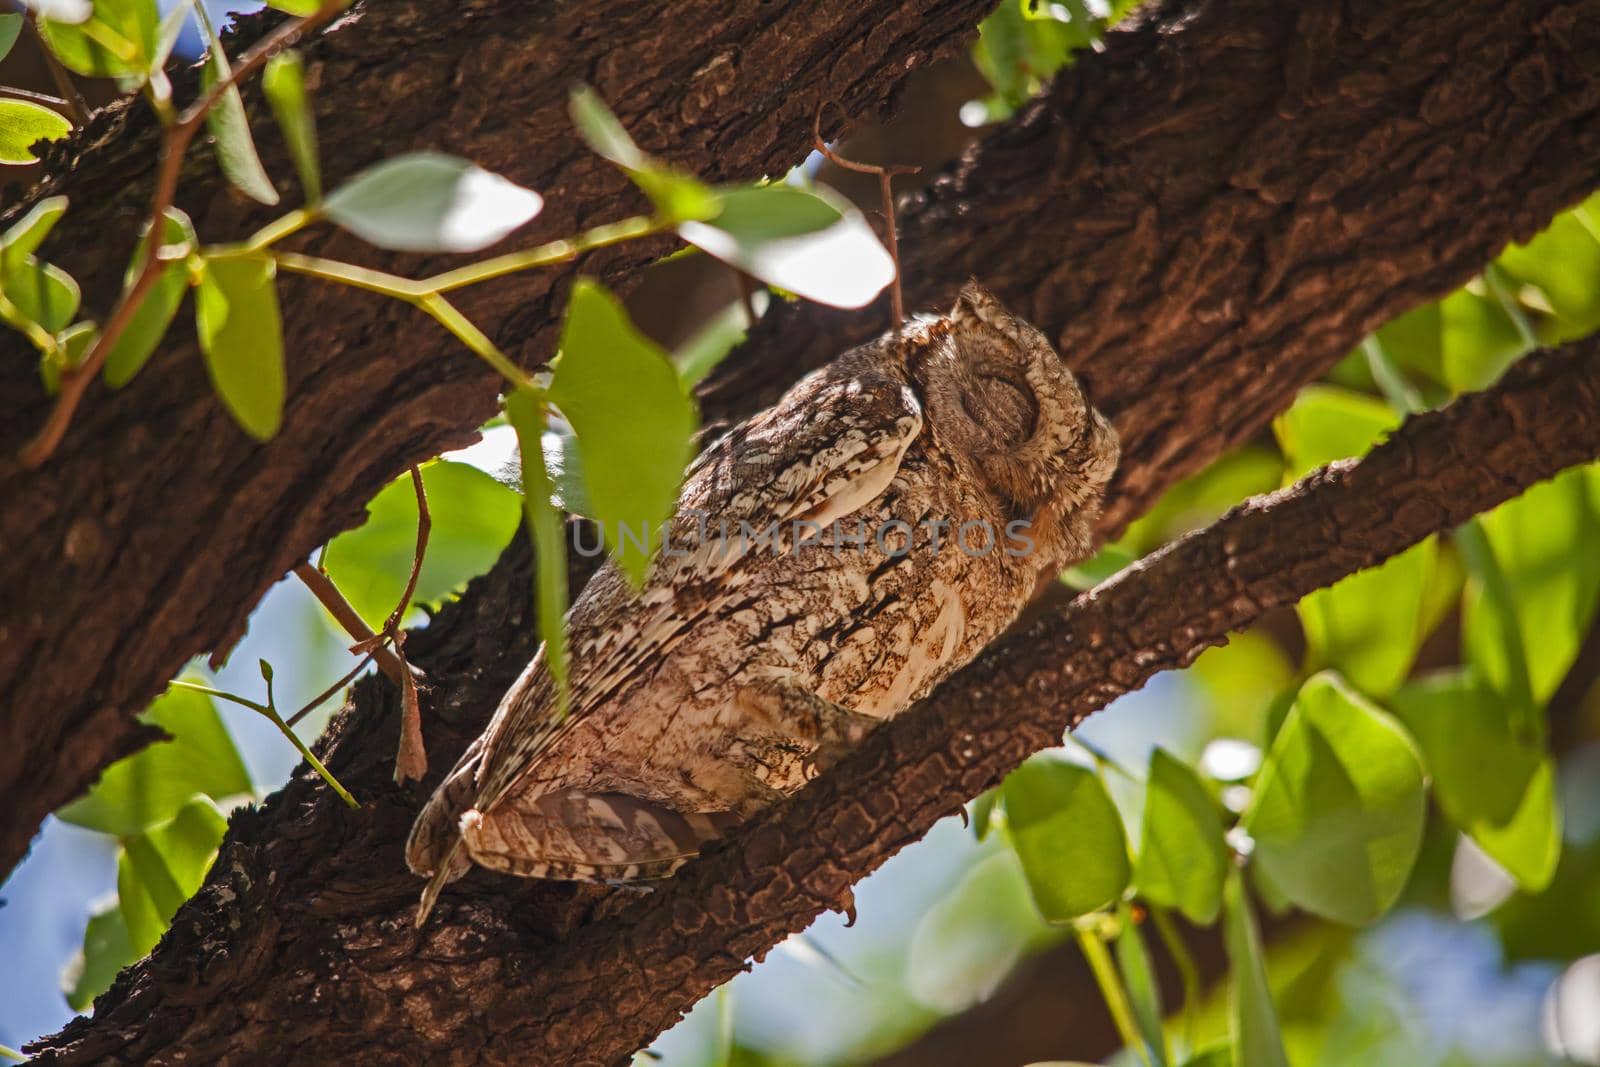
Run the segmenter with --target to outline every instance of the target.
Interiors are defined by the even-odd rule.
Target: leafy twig
[[[359,647],[378,638],[326,574],[305,561],[295,566],[293,572],[323,605]],[[380,645],[374,645],[368,649],[380,668],[393,681],[399,685],[406,672],[401,660],[389,649]]]
[[[359,810],[360,805],[331,772],[311,751],[282,718],[271,701],[271,685],[269,673],[264,665],[263,675],[268,677],[269,703],[265,704],[212,687],[179,679],[170,682],[169,686],[200,693],[237,704],[255,711],[272,721],[291,742],[314,770],[336,793],[349,807]]]
[[[829,146],[820,133],[820,124],[825,104],[819,107],[814,117],[813,130],[815,148],[834,165],[853,172],[874,175],[878,178],[886,228],[886,245],[895,269],[894,279],[891,284],[891,329],[898,339],[904,320],[904,311],[901,280],[901,267],[898,251],[896,218],[891,183],[893,176],[918,173],[921,167],[907,165],[885,166],[856,163],[841,157]]]
[[[307,715],[355,679],[374,659],[374,653],[369,653],[364,657],[345,675],[307,703],[284,721],[292,728]]]
[[[62,65],[52,50],[45,41],[37,25],[37,13],[29,11],[25,23],[31,38],[42,54],[51,77],[69,110],[69,115],[75,127],[84,124],[91,109],[87,102],[78,89],[70,74]]]
[[[219,79],[209,92],[188,107],[166,131],[160,154],[160,162],[149,213],[151,239],[147,241],[144,257],[135,281],[123,293],[101,332],[80,363],[63,371],[57,400],[42,430],[21,450],[20,461],[25,468],[36,468],[52,455],[60,442],[83,395],[160,276],[159,235],[168,208],[172,206],[184,155],[209,113],[224,94],[263,65],[270,56],[295,42],[302,34],[326,21],[343,8],[348,0],[326,0],[312,15],[282,24],[246,51],[227,78]]]

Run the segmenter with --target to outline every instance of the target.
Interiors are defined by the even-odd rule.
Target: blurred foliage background
[[[829,915],[703,1003],[637,1061],[674,1067],[995,1064],[1074,1060],[1140,1064],[1434,1065],[1500,1067],[1600,1060],[1600,465],[1568,472],[1460,528],[1277,613],[1107,710],[969,807],[969,826],[950,819],[857,887],[858,922]],[[192,692],[171,691],[146,713],[175,737],[116,766],[89,796],[59,811],[0,895],[0,1044],[16,1046],[85,1009],[121,965],[147,952],[211,863],[228,807],[265,795],[285,779],[299,757],[259,716]],[[1383,326],[1251,442],[1174,489],[1118,541],[1061,580],[1085,588],[1242,501],[1368,449],[1412,413],[1489,384],[1531,348],[1587,335],[1600,326],[1600,194],[1560,216],[1528,245],[1509,247],[1465,288]],[[1017,108],[1133,5],[1003,3],[985,23],[970,57],[916,75],[897,118],[854,136],[845,151],[863,161],[937,166]],[[518,526],[513,434],[490,426],[481,444],[424,470],[435,526],[413,622],[488,568]],[[283,707],[307,702],[350,663],[339,631],[300,586],[283,583],[257,608],[248,638],[221,672],[194,675],[236,693],[260,692],[265,659]],[[713,363],[742,333],[731,275],[693,255],[661,263],[628,302],[634,319],[662,345]],[[323,562],[370,622],[379,623],[406,580],[417,514],[405,479],[374,500],[368,523],[329,544]],[[875,212],[876,184],[812,158],[805,168]],[[338,695],[297,729],[314,740]]]

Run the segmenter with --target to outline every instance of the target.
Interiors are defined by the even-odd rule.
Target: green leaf
[[[714,369],[747,336],[749,323],[743,302],[735,300],[705,320],[693,334],[679,345],[673,353],[672,360],[677,370],[681,387],[687,394]]]
[[[276,205],[281,198],[259,159],[240,92],[236,86],[229,86],[207,114],[207,125],[215,140],[215,149],[218,165],[229,182],[248,196],[266,205]],[[201,79],[202,90],[207,93],[230,77],[230,66],[218,34],[207,13],[204,3],[196,3],[194,12],[210,44]]]
[[[525,518],[535,553],[535,593],[538,621],[546,667],[557,686],[559,713],[565,716],[569,697],[565,614],[568,602],[565,537],[562,517],[552,503],[553,487],[543,463],[540,441],[545,419],[545,399],[521,386],[505,397],[505,412],[517,434],[520,450]]]
[[[1531,700],[1541,706],[1548,701],[1567,674],[1594,619],[1600,588],[1600,523],[1600,464],[1590,464],[1536,485],[1477,520],[1500,575],[1487,577],[1477,565],[1463,608],[1463,642],[1467,658],[1482,679],[1506,701],[1518,700],[1518,667],[1513,658],[1519,645],[1525,657],[1525,674]],[[1502,585],[1486,578],[1503,577]]]
[[[1488,387],[1527,349],[1527,345],[1502,307],[1490,297],[1463,287],[1439,302],[1440,316],[1442,369],[1446,383],[1455,393],[1476,391]]]
[[[273,56],[266,64],[262,77],[262,88],[281,130],[294,163],[308,204],[315,204],[321,199],[322,191],[314,116],[306,93],[302,60],[297,52],[287,51]],[[310,9],[315,10],[317,5],[313,2]]]
[[[984,841],[988,836],[992,827],[1000,797],[1000,789],[996,787],[985,791],[973,800],[970,817],[973,834],[978,841]]]
[[[1296,608],[1305,631],[1312,665],[1336,667],[1364,692],[1382,699],[1405,679],[1424,637],[1424,599],[1434,567],[1436,544],[1432,538],[1374,568],[1362,571],[1303,599]],[[1291,409],[1276,419],[1273,426],[1288,465],[1287,482],[1335,460],[1363,455],[1402,420],[1384,400],[1324,385],[1303,389]]]
[[[922,915],[909,942],[905,972],[910,993],[920,1002],[944,1013],[962,1010],[987,997],[1010,972],[1025,952],[1049,935],[1038,918],[1016,856],[1007,849],[984,857]]]
[[[134,951],[140,956],[148,954],[165,931],[176,911],[199,887],[214,858],[227,826],[226,819],[209,799],[197,796],[182,807],[172,819],[126,839],[118,865],[118,889],[120,906]]]
[[[549,397],[573,428],[593,515],[619,565],[636,587],[642,582],[657,544],[660,526],[671,516],[691,450],[698,417],[692,400],[681,391],[675,371],[663,350],[636,330],[618,300],[596,281],[580,277],[572,291],[558,356],[554,362]]]
[[[20,33],[23,23],[23,14],[13,13],[0,14],[0,60],[4,59],[11,51]]]
[[[1160,748],[1152,750],[1143,814],[1140,845],[1133,880],[1140,894],[1155,904],[1178,909],[1196,925],[1211,925],[1221,906],[1222,883],[1230,864],[1221,815],[1208,789],[1192,769]]]
[[[1288,485],[1315,469],[1335,460],[1363,455],[1401,423],[1402,417],[1383,400],[1333,386],[1313,385],[1302,389],[1290,409],[1274,419],[1273,428],[1287,465],[1284,481]]]
[[[37,141],[59,139],[71,132],[71,124],[67,119],[53,110],[28,100],[12,99],[0,99],[0,164],[24,165],[38,161],[30,147]]]
[[[1119,907],[1121,927],[1115,942],[1116,958],[1139,1031],[1149,1055],[1150,1067],[1167,1067],[1169,1060],[1162,1023],[1163,1013],[1159,991],[1141,931],[1126,903]]]
[[[163,729],[172,739],[157,742],[111,765],[86,795],[54,813],[64,821],[119,837],[129,837],[172,818],[195,794],[203,794],[219,800],[254,790],[238,751],[208,696],[193,691],[173,688],[157,698],[141,716],[143,722]]]
[[[39,201],[0,237],[0,277],[8,276],[26,263],[62,216],[69,204],[66,196],[52,196]]]
[[[1184,1062],[1182,1067],[1234,1067],[1234,1062],[1231,1043],[1222,1042],[1208,1047],[1196,1053]]]
[[[592,519],[596,513],[589,499],[587,482],[578,440],[570,424],[564,418],[552,417],[541,437],[545,466],[553,486],[552,504],[573,515]]]
[[[316,12],[321,7],[321,0],[267,0],[267,6],[295,16],[302,17],[308,16]]]
[[[1138,559],[1132,553],[1116,544],[1109,544],[1102,547],[1096,555],[1066,570],[1061,576],[1062,581],[1075,589],[1086,590],[1095,587],[1121,571]]]
[[[641,150],[596,92],[588,86],[577,86],[570,96],[570,111],[575,125],[586,144],[600,156],[623,170],[650,199],[658,216],[677,222],[711,218],[717,213],[720,201],[718,194],[692,176],[660,163]]]
[[[521,503],[515,492],[468,464],[439,460],[421,466],[432,525],[428,545],[412,603],[432,608],[461,591],[471,579],[488,571],[513,536],[520,518]],[[336,536],[329,544],[324,560],[325,569],[353,607],[374,630],[380,628],[397,605],[410,574],[416,543],[419,510],[409,473],[390,482],[369,504],[364,525]]]
[[[75,280],[61,268],[29,256],[17,267],[7,272],[0,285],[6,295],[24,316],[41,325],[51,334],[57,333],[71,324],[79,308],[80,290]]]
[[[1424,776],[1414,744],[1397,722],[1354,692],[1336,675],[1325,672],[1306,681],[1264,761],[1252,804],[1242,823],[1255,842],[1254,859],[1272,883],[1300,907],[1324,917],[1352,924],[1368,923],[1386,911],[1400,895],[1420,848],[1425,813]]]
[[[1092,770],[1049,752],[1034,756],[1010,774],[1002,785],[1008,839],[1020,859],[1037,907],[1047,921],[1065,922],[1097,910],[1119,899],[1131,876],[1122,821],[1099,776]]]
[[[280,427],[286,387],[279,308],[274,281],[275,261],[259,254],[207,258],[197,293],[196,308],[197,331],[212,383],[224,404],[245,432],[260,441],[270,440]]]
[[[192,279],[187,259],[175,259],[161,266],[159,277],[132,316],[128,324],[108,355],[104,368],[104,381],[113,388],[120,388],[134,377],[158,347],[178,309]],[[192,252],[200,247],[193,225],[186,213],[174,207],[167,209],[163,225],[163,244],[171,246],[187,246]],[[134,252],[124,276],[124,288],[132,285],[139,274],[148,238],[148,227]]]
[[[1468,834],[1525,889],[1536,893],[1547,886],[1554,874],[1561,847],[1560,815],[1553,788],[1552,762],[1539,745],[1522,736],[1504,704],[1466,672],[1436,674],[1403,687],[1393,698],[1394,711],[1412,732],[1423,752],[1441,809],[1459,827]]]
[[[1379,565],[1351,575],[1302,599],[1296,607],[1307,639],[1309,659],[1314,668],[1329,666],[1339,669],[1361,691],[1377,699],[1385,698],[1408,677],[1417,652],[1428,635],[1426,598],[1437,558],[1437,540],[1431,537]]]
[[[537,215],[544,204],[539,195],[463,159],[437,152],[422,151],[403,154],[364,170],[329,195],[323,205],[325,216],[373,245],[390,250],[416,252],[473,252],[494,244]]]
[[[1549,305],[1550,315],[1542,322],[1541,339],[1548,345],[1582,337],[1600,328],[1600,237],[1589,230],[1584,213],[1600,211],[1600,194],[1596,194],[1577,207],[1559,215],[1527,245],[1510,245],[1495,262],[1510,277],[1525,285],[1535,286]]]
[[[1226,880],[1224,937],[1231,970],[1229,1001],[1229,1029],[1237,1063],[1251,1067],[1290,1067],[1267,980],[1259,932],[1239,872],[1235,869]]]
[[[75,1011],[84,1012],[98,995],[108,989],[120,971],[140,957],[132,945],[120,906],[114,905],[94,912],[88,920],[81,949],[63,970],[61,984],[69,1006]]]
[[[808,190],[785,184],[726,189],[719,192],[723,209],[709,222],[687,221],[678,226],[680,237],[709,254],[776,287],[820,303],[847,308],[860,308],[875,298],[894,278],[894,264],[873,231],[846,201],[820,188]]]
[[[87,20],[73,22],[74,11],[63,11],[65,20],[48,15],[40,20],[39,27],[48,45],[65,66],[80,74],[95,77],[143,78],[158,48],[160,17],[155,0],[95,0],[91,15]],[[94,37],[115,43],[115,50],[107,47]]]

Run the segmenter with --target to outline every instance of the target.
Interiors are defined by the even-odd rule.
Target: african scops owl
[[[797,383],[778,403],[715,440],[690,468],[666,539],[639,593],[609,564],[596,573],[570,611],[571,713],[560,719],[542,650],[519,676],[489,723],[422,810],[407,844],[408,865],[431,879],[418,915],[421,922],[441,887],[475,864],[521,876],[606,881],[664,878],[741,820],[797,790],[885,720],[899,714],[972,658],[1018,616],[1041,576],[1088,555],[1102,492],[1118,461],[1118,440],[1046,338],[976,284],[967,285],[947,317],[924,317],[845,354]]]

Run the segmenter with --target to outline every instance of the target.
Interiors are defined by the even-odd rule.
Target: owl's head
[[[931,341],[909,369],[922,391],[926,421],[941,449],[996,494],[1014,515],[1052,519],[1080,509],[1093,510],[1119,462],[1118,438],[1107,420],[1086,401],[1073,374],[1041,331],[1009,313],[990,292],[971,281],[962,290],[951,312],[930,332]]]

